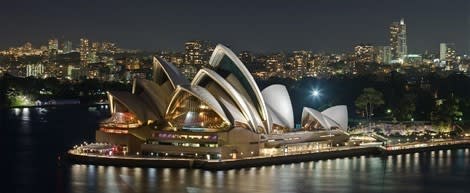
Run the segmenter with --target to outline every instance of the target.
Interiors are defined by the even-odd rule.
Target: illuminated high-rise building
[[[72,42],[70,41],[64,41],[62,44],[62,52],[64,53],[68,53],[72,52]]]
[[[287,76],[286,71],[284,66],[285,60],[285,55],[282,53],[276,53],[278,54],[273,54],[269,56],[265,62],[265,64],[268,74],[269,77],[276,77],[274,76],[281,77],[285,77]]]
[[[185,64],[201,65],[205,65],[208,64],[209,55],[210,50],[208,41],[195,40],[193,41],[189,41],[185,43]]]
[[[389,46],[376,46],[374,47],[375,55],[375,60],[377,63],[384,64],[390,64],[392,59],[391,47]]]
[[[101,44],[98,42],[92,42],[90,51],[88,55],[88,63],[94,63],[98,62],[98,60],[97,53],[101,51]]]
[[[53,38],[55,39],[50,39],[48,42],[48,50],[49,54],[57,54],[58,50],[58,39]]]
[[[402,59],[406,54],[407,56],[407,46],[406,27],[406,23],[405,25],[404,20],[403,18],[398,22],[393,22],[390,27],[390,43],[392,55],[392,58],[396,60],[397,59]]]
[[[58,50],[58,39],[50,39],[48,42],[48,49],[51,50]]]
[[[447,50],[447,44],[445,43],[440,43],[440,55],[439,59],[442,61],[445,61],[446,60]]]
[[[369,44],[359,44],[354,47],[355,54],[356,58],[357,61],[361,63],[369,63],[374,61],[374,46],[373,46]]]
[[[88,62],[88,56],[90,51],[89,44],[89,40],[84,38],[81,38],[80,41],[80,49],[79,47],[80,55],[80,59],[82,66],[86,66],[86,65]]]
[[[297,79],[301,79],[305,77],[308,69],[309,69],[308,63],[312,58],[312,52],[310,51],[301,50],[299,51],[293,51],[293,57],[291,74],[291,78]]]
[[[458,68],[458,60],[456,51],[455,46],[455,44],[451,43],[441,43],[440,46],[440,63],[441,67],[445,67],[446,70],[452,70]]]
[[[91,46],[91,50],[89,51],[94,52],[100,52],[101,48],[101,44],[98,42],[92,42]]]
[[[455,44],[451,43],[441,43],[440,46],[440,61],[452,61],[456,60],[456,55]]]
[[[100,52],[111,53],[116,53],[118,49],[117,48],[116,44],[111,42],[103,42],[101,46],[101,48]]]
[[[31,77],[29,76],[37,77],[41,77],[39,76],[43,75],[45,69],[43,64],[28,64],[26,67],[26,77]]]

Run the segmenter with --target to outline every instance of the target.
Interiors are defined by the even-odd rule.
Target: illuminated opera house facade
[[[135,154],[165,156],[179,156],[199,158],[235,158],[260,155],[269,151],[283,150],[300,146],[342,144],[347,140],[348,116],[346,106],[334,106],[322,112],[306,107],[302,111],[301,128],[294,128],[294,114],[289,94],[285,86],[278,84],[271,85],[261,91],[250,73],[245,66],[231,50],[219,43],[214,50],[209,62],[210,68],[204,68],[199,71],[191,82],[184,77],[174,65],[160,58],[153,58],[153,80],[135,79],[132,88],[131,92],[108,91],[108,95],[111,117],[101,122],[100,129],[96,131],[96,141],[124,146],[128,154]]]

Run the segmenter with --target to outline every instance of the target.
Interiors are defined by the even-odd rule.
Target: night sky
[[[29,41],[35,46],[47,43],[47,39],[54,38],[72,40],[76,47],[80,37],[87,37],[93,41],[111,40],[124,48],[150,50],[162,49],[169,50],[183,50],[184,41],[195,39],[202,39],[217,43],[224,43],[236,50],[249,50],[257,52],[285,51],[303,49],[332,52],[353,51],[352,45],[363,42],[378,45],[388,45],[388,28],[390,23],[404,17],[408,30],[408,53],[421,53],[425,50],[438,51],[440,42],[455,42],[459,54],[470,53],[470,0],[395,0],[391,1],[375,0],[339,0],[279,1],[275,0],[259,1],[252,0],[212,1],[179,1],[173,0],[165,2],[149,1],[111,0],[40,0],[7,0],[0,3],[0,48],[17,46]]]

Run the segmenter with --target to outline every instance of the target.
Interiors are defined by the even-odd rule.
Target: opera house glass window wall
[[[294,128],[294,121],[292,103],[287,89],[284,85],[274,84],[260,90],[251,74],[234,52],[219,43],[215,48],[209,61],[209,67],[201,69],[190,83],[174,65],[158,57],[153,58],[153,76],[151,80],[143,79],[134,79],[131,92],[109,91],[108,95],[111,113],[111,117],[101,123],[101,127],[96,134],[96,141],[122,145],[129,148],[129,152],[153,155],[207,155],[224,158],[260,155],[260,149],[270,147],[280,147],[287,144],[300,143],[331,139],[321,138],[322,132],[334,130],[334,135],[343,135],[348,128],[347,106],[335,106],[321,112],[307,107],[303,109],[301,122],[302,128]]]
[[[174,96],[174,101],[171,102],[167,113],[165,118],[168,122],[170,129],[177,130],[199,131],[210,132],[215,132],[228,129],[230,124],[224,120],[217,112],[213,110],[213,107],[191,93],[186,90],[182,90]]]

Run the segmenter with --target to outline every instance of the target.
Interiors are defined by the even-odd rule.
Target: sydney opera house
[[[289,94],[285,86],[278,84],[272,85],[260,90],[254,79],[245,66],[231,50],[219,43],[214,50],[209,62],[210,67],[201,69],[196,75],[191,82],[184,77],[174,65],[160,58],[153,58],[153,80],[135,79],[132,88],[131,92],[108,91],[108,95],[111,117],[103,121],[100,125],[100,129],[96,131],[96,141],[120,145],[130,154],[154,155],[159,156],[179,156],[199,158],[235,158],[260,155],[267,150],[280,150],[285,151],[289,148],[295,148],[301,146],[343,144],[348,138],[348,115],[346,106],[335,106],[321,112],[305,106],[302,113],[300,128],[294,128],[294,114]]]

